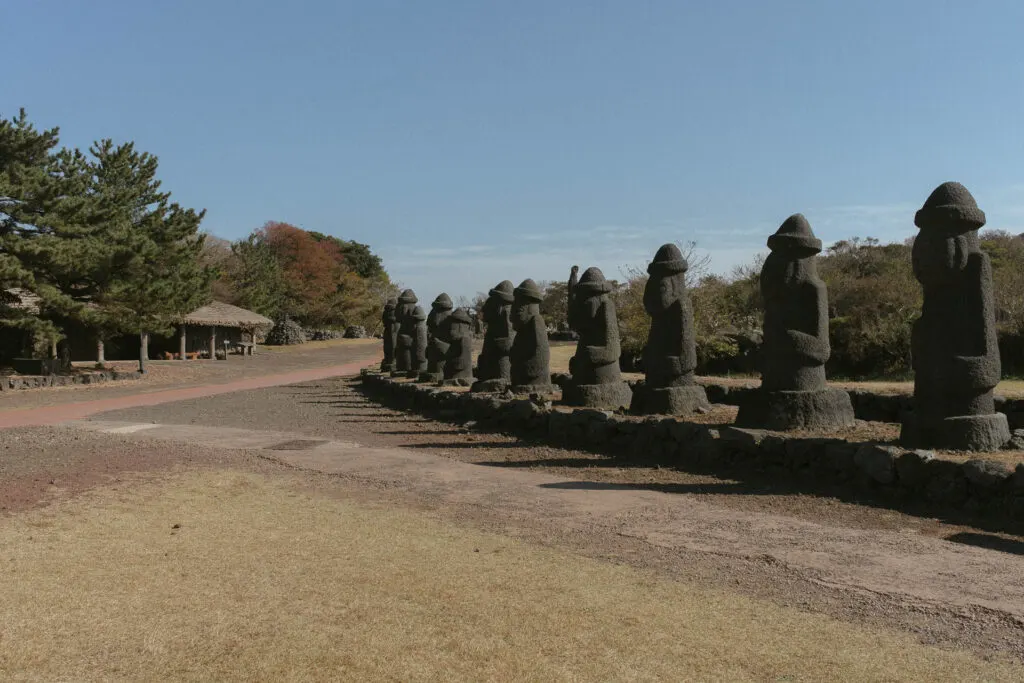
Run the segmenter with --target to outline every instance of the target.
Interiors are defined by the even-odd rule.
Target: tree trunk
[[[148,354],[149,332],[142,332],[140,335],[140,345],[139,370],[141,374],[145,374],[147,371],[146,366],[146,362],[148,359]]]
[[[210,331],[209,345],[210,357],[211,360],[216,360],[216,326],[211,326]]]
[[[105,365],[105,355],[104,342],[101,338],[97,343],[97,361],[100,366]]]
[[[179,349],[179,360],[184,361],[186,360],[187,346],[187,326],[182,323],[180,332]]]
[[[50,357],[54,359],[58,357],[58,342],[55,340],[51,340],[51,346]]]

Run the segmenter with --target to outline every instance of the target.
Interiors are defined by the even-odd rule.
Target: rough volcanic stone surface
[[[962,466],[965,477],[974,485],[983,489],[995,489],[1000,487],[1010,478],[1013,473],[1006,464],[998,461],[979,459],[966,461]]]
[[[397,300],[396,317],[398,326],[395,344],[395,364],[394,371],[401,373],[407,373],[414,368],[414,359],[416,352],[418,329],[418,322],[413,318],[415,311],[420,310],[417,306],[418,298],[410,288],[401,293]],[[415,368],[418,373],[420,368]]]
[[[571,384],[564,389],[562,399],[564,404],[609,409],[630,408],[633,398],[632,389],[624,382],[612,382],[601,384]]]
[[[512,391],[516,393],[551,393],[552,389],[550,382],[550,353],[545,322],[540,312],[540,305],[543,295],[536,283],[531,279],[527,279],[514,289],[511,317],[515,331],[515,335],[510,352],[510,376]]]
[[[452,314],[453,302],[447,293],[440,293],[431,304],[431,310],[427,316],[426,323],[428,344],[426,353],[427,361],[426,373],[432,376],[443,375],[445,359],[448,349],[449,343],[445,321]]]
[[[863,444],[856,452],[854,456],[854,462],[869,478],[881,484],[890,484],[896,479],[896,461],[902,454],[902,450],[896,447],[876,444]]]
[[[914,410],[904,418],[901,441],[909,447],[985,451],[997,449],[1008,443],[1011,437],[1006,416],[996,412],[993,391],[1001,377],[1001,365],[996,334],[991,262],[979,245],[978,229],[985,224],[985,216],[968,190],[959,183],[947,182],[935,189],[914,217],[920,231],[911,250],[914,275],[922,285],[924,297],[921,316],[914,324],[911,339],[912,363],[915,374]]]
[[[381,320],[383,333],[383,352],[384,356],[380,368],[381,372],[391,372],[394,368],[396,339],[398,331],[398,327],[396,313],[398,302],[396,298],[392,298],[387,301],[384,306]]]
[[[461,308],[446,316],[444,321],[445,329],[443,334],[448,341],[443,365],[444,381],[458,381],[460,386],[471,386],[473,379],[473,319],[466,310]]]
[[[610,295],[612,286],[597,267],[591,267],[585,271],[573,289],[572,300],[568,312],[570,325],[578,332],[580,337],[575,354],[570,362],[571,382],[564,388],[563,403],[593,407],[616,407],[623,405],[628,408],[632,400],[632,391],[622,379],[619,364],[621,353],[615,304]]]
[[[827,388],[824,365],[830,355],[827,293],[825,283],[818,277],[815,258],[821,249],[821,242],[815,237],[807,220],[799,213],[788,218],[768,240],[769,254],[762,269],[760,283],[765,312],[761,388],[741,404],[737,420],[737,425],[784,430],[807,428],[831,428],[849,426],[854,423],[854,411],[847,392]]]
[[[687,415],[709,411],[711,406],[703,387],[697,384],[680,386],[664,387],[651,387],[646,384],[641,384],[633,388],[630,412],[640,414]]]
[[[709,410],[710,406],[704,388],[695,383],[694,373],[697,363],[692,305],[685,284],[685,279],[688,263],[676,245],[669,243],[661,247],[648,267],[649,278],[644,291],[644,307],[652,321],[643,357],[646,382],[635,390],[631,410],[636,413],[682,415]]]
[[[490,290],[482,312],[486,328],[483,345],[478,361],[478,377],[481,387],[491,387],[495,381],[506,384],[511,381],[511,352],[516,332],[512,320],[512,309],[514,298],[514,284],[506,279]],[[478,388],[474,387],[473,391],[488,391],[494,389]],[[489,381],[492,384],[481,384]]]

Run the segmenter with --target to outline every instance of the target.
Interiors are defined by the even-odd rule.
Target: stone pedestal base
[[[947,418],[927,423],[919,423],[912,412],[906,416],[902,426],[900,440],[902,445],[911,448],[916,448],[990,452],[998,450],[1006,446],[1011,437],[1006,415],[1001,413],[977,416],[960,416]]]
[[[406,371],[392,370],[390,373],[390,377],[395,378],[404,378],[408,376],[408,372]]]
[[[393,371],[394,367],[393,363],[382,362],[380,366],[380,373],[389,373]]]
[[[471,388],[471,392],[476,393],[502,393],[508,388],[509,384],[508,380],[498,379],[490,379],[488,380],[481,380],[474,383]]]
[[[740,408],[736,421],[736,426],[759,428],[779,431],[838,428],[854,425],[855,416],[848,392],[835,388],[827,388],[816,391],[755,391]]]
[[[553,394],[556,390],[554,386],[550,384],[531,384],[527,385],[511,385],[509,388],[513,394],[522,395],[528,395],[532,394],[547,395]]]
[[[417,377],[417,381],[423,383],[437,383],[443,381],[443,373],[420,372]]]
[[[633,397],[632,389],[624,382],[620,381],[606,384],[595,384],[585,385],[570,383],[563,388],[563,404],[614,410],[622,407],[627,408],[631,405]]]
[[[703,387],[699,385],[689,385],[661,388],[651,388],[641,385],[634,388],[630,411],[637,414],[689,415],[709,410],[710,404]]]
[[[443,387],[469,387],[473,382],[472,378],[450,378],[448,379],[444,379],[439,383]]]

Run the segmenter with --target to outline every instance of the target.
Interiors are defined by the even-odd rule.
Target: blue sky
[[[160,157],[163,183],[183,205],[207,208],[206,231],[236,240],[271,219],[371,244],[396,279],[431,298],[439,291],[469,296],[504,279],[564,279],[571,264],[599,266],[611,277],[624,265],[644,265],[662,242],[694,240],[712,256],[712,269],[723,273],[762,250],[767,236],[791,213],[803,211],[826,244],[855,235],[897,240],[914,234],[913,213],[937,184],[950,179],[965,183],[989,216],[989,227],[1024,232],[1024,4],[1016,0],[936,0],[751,2],[450,1],[278,2],[38,0],[7,10],[2,115],[24,107],[38,126],[61,125],[63,143],[83,147],[102,136],[131,141]]]

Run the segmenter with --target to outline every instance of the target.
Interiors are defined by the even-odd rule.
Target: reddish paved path
[[[202,385],[156,392],[79,402],[40,408],[0,411],[0,429],[16,427],[48,425],[82,418],[99,413],[119,409],[153,405],[220,394],[296,383],[358,373],[360,369],[380,361],[372,358],[346,364],[301,370],[217,384]]]

